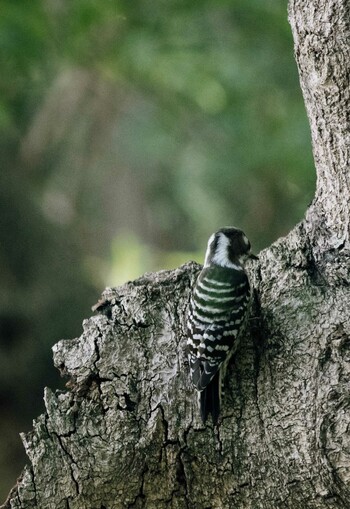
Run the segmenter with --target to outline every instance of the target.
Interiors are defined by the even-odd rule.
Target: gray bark
[[[70,380],[70,389],[63,393],[45,392],[46,413],[35,420],[33,430],[22,437],[30,462],[6,503],[5,508],[76,509],[163,508],[219,509],[350,508],[350,269],[349,214],[350,208],[349,147],[350,5],[347,0],[290,0],[290,17],[301,84],[310,121],[318,180],[315,198],[304,219],[291,233],[260,254],[260,263],[249,268],[254,291],[253,313],[240,347],[229,367],[221,422],[217,428],[202,425],[199,418],[196,397],[190,385],[185,350],[184,322],[190,289],[199,269],[197,264],[188,264],[174,271],[147,275],[120,288],[106,290],[98,315],[84,322],[84,334],[78,339],[59,342],[54,348],[54,363]]]

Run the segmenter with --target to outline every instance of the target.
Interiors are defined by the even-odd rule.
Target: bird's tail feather
[[[205,423],[210,413],[212,416],[212,420],[214,425],[218,424],[217,423],[220,411],[220,381],[219,370],[213,378],[206,388],[202,390],[199,394],[200,413],[203,423]]]

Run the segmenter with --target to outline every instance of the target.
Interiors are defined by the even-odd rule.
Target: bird
[[[236,350],[249,312],[251,296],[251,289],[247,273],[244,267],[246,262],[249,258],[258,259],[250,252],[251,248],[249,240],[243,231],[234,227],[223,227],[211,235],[208,241],[204,264],[192,289],[190,299],[187,316],[187,348],[191,379],[194,387],[198,392],[199,405],[202,422],[205,424],[209,415],[211,415],[213,424],[217,424],[220,413],[222,385],[229,359]]]

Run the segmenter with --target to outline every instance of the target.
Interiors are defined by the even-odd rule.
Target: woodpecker
[[[204,266],[199,275],[192,291],[187,318],[187,345],[191,379],[194,386],[199,394],[199,406],[202,420],[204,424],[211,413],[213,425],[217,424],[220,411],[221,388],[228,362],[237,347],[240,334],[244,326],[249,309],[251,291],[247,274],[244,268],[244,264],[248,258],[258,258],[250,253],[250,242],[242,230],[232,227],[224,227],[209,237],[205,258]]]

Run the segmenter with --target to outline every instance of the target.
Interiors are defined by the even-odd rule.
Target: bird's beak
[[[259,260],[258,256],[254,255],[256,254],[250,253],[249,253],[248,257],[251,259],[255,260]]]

